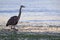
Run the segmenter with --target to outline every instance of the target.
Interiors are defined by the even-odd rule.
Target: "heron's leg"
[[[14,28],[15,30],[15,26],[14,24]]]
[[[14,25],[14,30],[17,31],[19,30],[17,28],[16,30],[16,25]]]
[[[12,26],[11,24],[11,28],[12,30]]]

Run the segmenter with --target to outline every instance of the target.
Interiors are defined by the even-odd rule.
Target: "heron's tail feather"
[[[8,24],[5,25],[8,26]]]

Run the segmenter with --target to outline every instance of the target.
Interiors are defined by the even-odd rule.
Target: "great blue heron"
[[[18,22],[20,18],[21,14],[21,12],[22,8],[26,7],[22,5],[20,7],[18,16],[12,16],[8,21],[6,25],[7,26],[11,25],[11,30],[13,26],[15,29],[15,26]]]

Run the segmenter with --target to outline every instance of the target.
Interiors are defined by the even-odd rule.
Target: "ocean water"
[[[20,16],[20,21],[25,21],[23,22],[27,21],[25,22],[29,21],[27,22],[52,22],[57,24],[58,23],[59,25],[60,19],[60,4],[59,6],[60,2],[59,0],[50,0],[52,1],[48,0],[46,0],[42,1],[44,0],[40,0],[36,1],[38,0],[32,0],[34,1],[31,0],[27,1],[29,0],[23,1],[25,0],[8,0],[10,1],[6,0],[7,1],[3,0],[5,1],[1,0],[0,3],[0,20],[1,18],[0,23],[6,22],[4,23],[6,23],[10,17],[14,16],[19,14],[19,9],[21,5],[24,5],[26,7],[22,9],[21,18]]]
[[[59,13],[55,13],[55,15],[52,11],[50,15],[50,12],[23,12],[22,10],[21,16],[19,21],[22,22],[42,22],[43,23],[44,22],[49,23],[53,23],[60,24],[59,21],[60,23],[60,18]],[[9,20],[7,19],[11,19],[9,18],[13,16],[18,16],[19,12],[17,11],[18,12],[13,12],[3,11],[3,13],[0,12],[0,23],[6,22],[5,23]]]

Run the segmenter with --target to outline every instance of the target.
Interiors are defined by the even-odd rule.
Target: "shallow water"
[[[5,26],[4,25],[0,25],[0,39],[3,40],[60,40],[60,27],[58,27],[58,29],[55,27],[45,27],[47,26],[43,27],[36,26],[26,25],[19,25],[18,28],[19,28],[18,31],[16,31],[12,30],[14,31],[10,30],[9,26],[8,28],[3,27]],[[20,28],[20,26],[21,26],[21,27]]]

